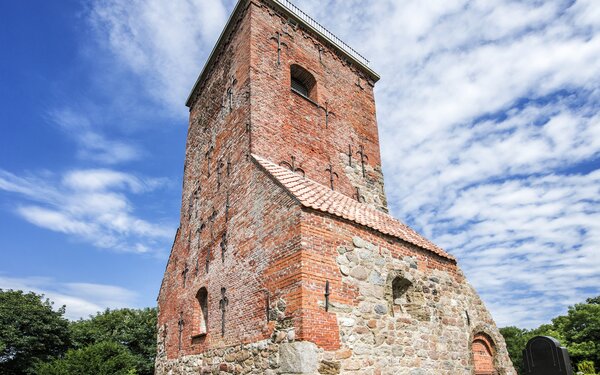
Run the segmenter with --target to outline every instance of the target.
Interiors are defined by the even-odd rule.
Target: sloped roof
[[[387,235],[395,237],[424,249],[428,250],[442,257],[455,261],[455,258],[401,222],[389,215],[375,209],[368,205],[360,203],[349,197],[333,190],[308,178],[302,176],[257,155],[252,154],[253,159],[284,188],[303,206],[330,214],[353,222]]]

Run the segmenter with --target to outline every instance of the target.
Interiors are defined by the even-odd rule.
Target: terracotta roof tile
[[[334,215],[359,224],[388,235],[395,237],[432,252],[440,256],[454,261],[455,258],[417,233],[406,225],[389,215],[359,202],[314,181],[304,177],[272,162],[253,154],[254,160],[287,190],[293,196],[300,202],[303,206]]]

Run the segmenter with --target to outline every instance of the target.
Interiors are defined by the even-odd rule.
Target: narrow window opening
[[[295,64],[290,66],[291,84],[291,89],[296,93],[315,102],[317,101],[316,92],[316,80],[310,72],[304,68]]]
[[[407,292],[411,285],[410,281],[404,278],[397,277],[392,281],[392,285],[393,305],[401,305],[404,303],[409,302],[408,297],[406,292]]]
[[[195,336],[198,336],[207,334],[208,320],[208,296],[207,289],[203,287],[200,289],[196,295],[197,304],[195,317],[196,323],[194,328],[195,332]]]
[[[415,319],[422,321],[429,321],[431,316],[429,307],[422,288],[414,284],[409,280],[401,276],[397,276],[392,279],[390,286],[387,287],[391,289],[388,295],[390,305],[390,312],[392,316],[408,315]]]
[[[307,87],[300,81],[296,78],[292,77],[291,84],[292,89],[298,93],[306,97],[309,97],[309,92]]]

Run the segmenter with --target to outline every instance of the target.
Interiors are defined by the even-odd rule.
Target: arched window
[[[407,302],[407,297],[406,293],[412,284],[407,279],[400,277],[395,277],[392,282],[392,287],[393,305],[400,305]]]
[[[314,101],[316,101],[316,80],[312,74],[308,71],[302,67],[296,64],[292,64],[290,68],[291,82],[291,89],[298,94]]]
[[[478,333],[473,337],[472,347],[474,370],[475,375],[493,375],[497,373],[494,367],[494,350],[492,341],[486,334]]]
[[[195,336],[205,335],[207,333],[208,315],[208,296],[207,289],[203,287],[197,292],[196,297],[196,303],[197,303],[194,316],[195,324],[194,330]]]
[[[393,272],[388,279],[388,295],[390,307],[390,314],[394,316],[407,314],[416,319],[422,321],[428,321],[431,317],[430,310],[421,286],[415,284],[406,278],[399,275],[399,272]]]

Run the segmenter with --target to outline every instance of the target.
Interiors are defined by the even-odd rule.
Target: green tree
[[[593,298],[589,298],[585,301],[589,304],[596,304],[600,305],[600,296],[598,296]]]
[[[53,303],[34,293],[26,293],[22,291],[4,290],[0,289],[0,375],[11,375],[32,374],[34,365],[41,361],[45,361],[62,354],[67,350],[69,343],[69,332],[67,320],[63,318],[65,306],[53,311]]]
[[[584,375],[596,375],[596,374],[593,361],[582,361],[577,364],[577,371],[583,374]]]
[[[577,304],[569,308],[567,315],[558,317],[553,320],[553,324],[561,331],[565,338],[565,343],[573,360],[575,363],[586,360],[600,364],[600,304],[596,302],[600,297],[592,299],[588,299],[587,303]]]
[[[107,310],[94,316],[89,319],[76,321],[71,324],[71,335],[74,349],[79,349],[101,342],[114,342],[125,346],[135,358],[137,373],[141,375],[152,375],[154,371],[154,362],[156,351],[156,336],[157,312],[155,308]]]
[[[63,358],[48,363],[38,364],[36,371],[36,375],[137,375],[136,368],[137,362],[135,356],[123,345],[113,342],[102,342],[87,346],[81,349],[73,350],[69,350]]]
[[[536,336],[549,336],[554,338],[560,342],[564,347],[566,344],[566,340],[563,332],[560,326],[559,326],[554,323],[552,324],[544,324],[537,328],[527,332],[528,340]]]
[[[500,328],[500,332],[503,336],[506,342],[507,350],[515,368],[519,374],[523,372],[523,356],[522,352],[525,347],[527,342],[530,338],[527,330],[518,328],[519,327],[511,326],[509,327]]]
[[[568,349],[573,363],[578,365],[586,361],[585,367],[588,372],[590,364],[600,364],[600,296],[593,298],[588,298],[586,302],[569,307],[567,315],[557,317],[552,320],[552,324],[545,324],[533,330],[525,330],[514,327],[508,327],[499,329],[505,339],[510,357],[518,373],[522,373],[522,352],[530,338],[537,336],[552,336]]]

